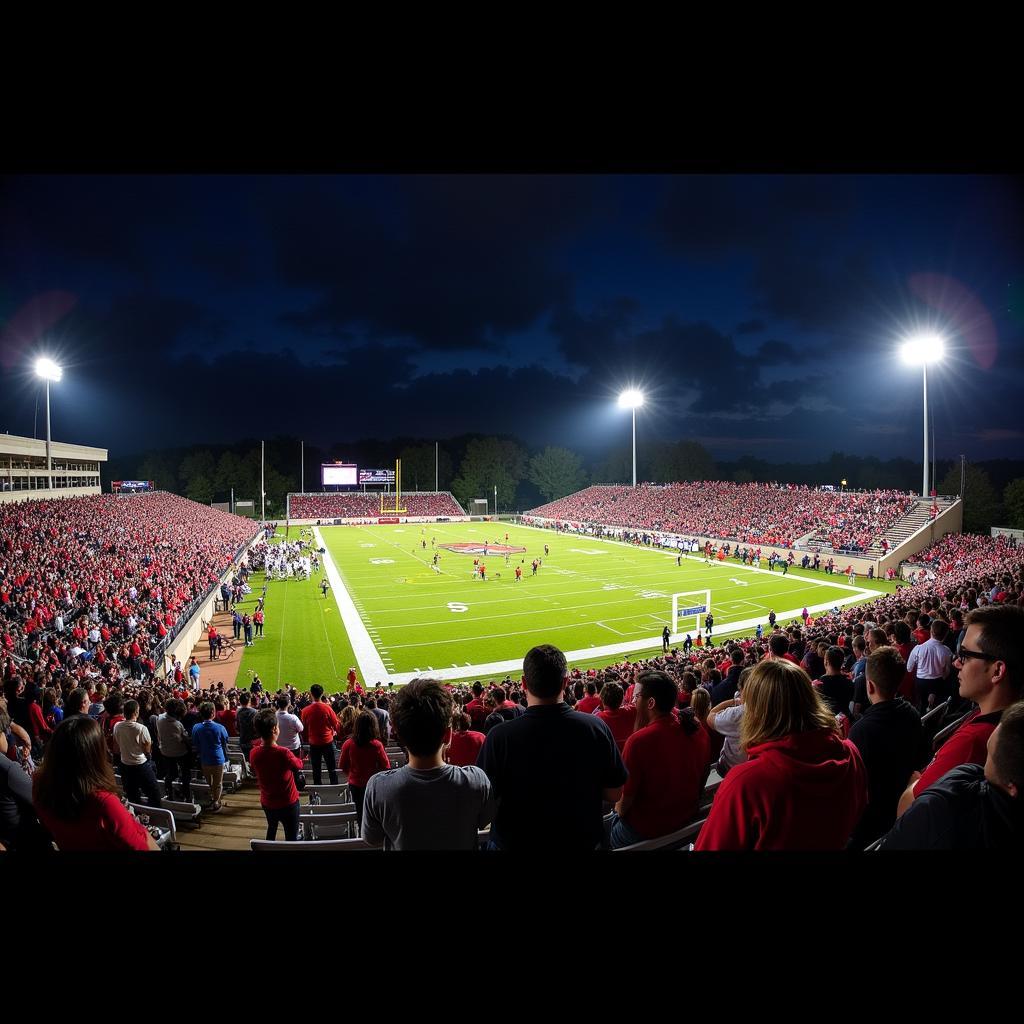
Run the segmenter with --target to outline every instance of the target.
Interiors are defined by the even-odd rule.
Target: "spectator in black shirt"
[[[851,839],[850,849],[862,850],[888,831],[894,823],[899,799],[912,773],[916,768],[922,733],[920,717],[912,705],[896,694],[904,676],[906,665],[896,648],[883,645],[867,658],[866,675],[868,707],[852,728],[849,738],[860,752],[868,774],[869,801],[868,806]]]
[[[922,793],[897,821],[882,841],[881,850],[962,849],[1010,850],[1020,853],[1024,845],[1024,702],[1018,702],[1003,712],[1000,723],[987,740],[987,757],[985,766],[966,764],[953,769]]]
[[[255,722],[258,712],[251,706],[251,694],[246,691],[241,691],[238,698],[240,706],[236,718],[236,724],[239,740],[239,744],[246,761],[248,762],[253,743],[256,737]]]
[[[600,717],[574,712],[562,699],[567,680],[566,657],[554,646],[542,645],[527,652],[523,668],[529,708],[520,717],[490,729],[477,763],[488,775],[499,803],[492,831],[491,845],[511,851],[582,852],[592,851],[604,841],[602,800],[613,803],[620,798],[627,774],[612,733]]]
[[[842,673],[843,653],[839,647],[831,646],[826,649],[824,658],[825,672],[817,681],[820,685],[819,691],[835,715],[844,714],[850,716],[850,703],[853,696],[853,682]]]
[[[738,680],[744,666],[744,652],[739,648],[735,648],[731,655],[731,665],[725,678],[713,687],[710,694],[712,707],[716,707],[720,704],[735,697],[738,686]]]

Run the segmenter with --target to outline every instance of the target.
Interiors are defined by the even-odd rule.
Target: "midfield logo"
[[[524,553],[526,548],[495,543],[486,545],[482,542],[458,542],[438,545],[443,549],[457,553],[473,555],[501,555],[519,553]]]

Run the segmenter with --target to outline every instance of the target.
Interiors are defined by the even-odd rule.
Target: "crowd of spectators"
[[[916,500],[913,494],[892,490],[862,492],[823,490],[787,485],[707,481],[655,486],[594,486],[529,511],[526,515],[569,523],[573,527],[598,524],[791,548],[801,537],[848,551],[867,550],[884,532],[908,512]]]
[[[147,678],[160,670],[159,644],[172,635],[192,604],[209,592],[238,553],[259,531],[255,523],[164,492],[134,495],[100,495],[0,505],[0,675],[5,683],[17,675],[41,694],[59,679],[64,683],[90,677],[117,683],[122,677]]]
[[[139,631],[167,623],[167,614],[210,585],[255,526],[232,517],[183,528],[210,511],[164,494],[104,499],[112,522],[84,522],[61,501],[48,502],[48,519],[29,505],[0,510],[0,581],[6,637],[44,634],[45,609],[61,615],[67,596],[84,602],[85,637],[34,639],[34,658],[17,657],[5,640],[0,707],[0,844],[7,848],[44,848],[53,837],[61,849],[153,849],[151,838],[118,803],[114,768],[130,797],[188,796],[192,767],[203,769],[217,813],[228,738],[234,735],[259,776],[269,833],[283,823],[288,840],[297,836],[297,798],[288,781],[303,745],[315,752],[315,783],[343,772],[372,840],[394,848],[415,848],[428,831],[416,806],[451,807],[455,792],[471,798],[458,820],[463,843],[492,815],[491,846],[510,851],[617,847],[667,834],[693,820],[711,764],[723,776],[695,849],[829,849],[967,847],[1020,848],[1024,827],[1024,552],[1006,538],[947,537],[925,553],[935,575],[863,605],[789,623],[774,621],[768,634],[666,651],[655,657],[570,672],[557,649],[545,645],[528,653],[521,678],[468,686],[422,682],[405,693],[379,679],[364,690],[350,671],[348,691],[326,696],[318,686],[267,691],[257,676],[245,690],[219,684],[199,694],[182,678],[160,679],[151,668],[133,672]],[[411,770],[391,771],[387,743],[406,746]],[[936,735],[924,727],[932,711],[944,725]],[[50,532],[50,521],[76,527]],[[175,543],[192,558],[182,566]]]
[[[377,492],[368,493],[339,491],[316,494],[292,494],[289,501],[289,515],[291,519],[377,518],[382,515],[388,516],[387,505],[395,502],[394,495],[384,495],[385,512],[381,513],[381,494]],[[431,517],[455,517],[467,514],[449,492],[413,492],[401,494],[401,506],[406,510],[400,515]]]
[[[933,574],[939,573],[945,576],[959,570],[967,570],[974,573],[992,574],[1000,571],[1000,565],[1008,559],[1012,560],[1019,548],[1016,536],[991,536],[957,533],[949,533],[913,557],[913,563],[927,566]]]

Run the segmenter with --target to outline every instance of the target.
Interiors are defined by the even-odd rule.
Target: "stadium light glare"
[[[51,447],[50,394],[50,383],[61,381],[63,374],[63,370],[56,362],[47,357],[39,357],[36,361],[34,367],[36,375],[45,381],[46,393],[46,455],[47,489],[52,491],[53,485]]]
[[[914,335],[905,340],[900,349],[901,356],[906,364],[922,366],[923,392],[923,419],[924,425],[922,498],[928,498],[930,493],[928,478],[929,474],[928,469],[929,454],[928,445],[928,412],[927,371],[929,363],[939,363],[945,356],[945,341],[938,333],[926,332]]]
[[[632,388],[624,391],[619,395],[618,404],[620,408],[629,408],[632,413],[632,486],[636,486],[636,409],[644,404],[644,395],[640,390]]]
[[[913,336],[905,340],[901,348],[901,355],[904,361],[911,365],[915,365],[939,362],[944,358],[945,346],[944,340],[940,335],[932,333],[926,333]]]
[[[56,362],[46,357],[39,357],[35,363],[35,372],[37,376],[47,381],[59,382],[62,378],[63,374],[63,370]]]

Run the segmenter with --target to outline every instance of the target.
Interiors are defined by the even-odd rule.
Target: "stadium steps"
[[[902,544],[912,535],[931,521],[931,502],[919,498],[912,509],[883,535],[888,542],[890,551]],[[955,500],[941,499],[936,499],[940,514],[953,505]],[[878,557],[882,557],[882,550],[879,543],[874,543],[871,548],[869,553]]]

